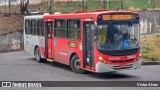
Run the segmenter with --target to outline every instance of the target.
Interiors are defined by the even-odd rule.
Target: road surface
[[[160,65],[152,65],[142,66],[142,68],[140,69],[134,70],[130,70],[122,71],[111,73],[96,74],[94,73],[88,72],[85,74],[78,74],[71,71],[70,67],[65,65],[54,62],[52,63],[47,62],[45,63],[39,63],[35,61],[34,56],[33,56],[28,53],[24,51],[19,51],[21,52],[2,53],[0,53],[0,81],[160,81]],[[96,88],[78,88],[82,90],[84,89],[87,90],[89,89],[92,90],[98,89],[101,90],[106,89],[101,87],[101,88],[96,87]],[[60,89],[62,90],[66,89],[69,90],[72,88],[66,88],[64,87]],[[125,90],[125,88],[117,88],[117,90]],[[130,90],[133,88],[126,88],[126,90]],[[111,90],[113,88],[108,88],[107,86],[107,89]],[[154,89],[152,88],[147,88],[147,90],[150,89]],[[49,90],[53,88],[51,88],[46,89]],[[141,89],[146,89],[144,88],[138,88]],[[75,88],[74,88],[75,90],[77,89]],[[56,88],[59,89],[61,88]]]

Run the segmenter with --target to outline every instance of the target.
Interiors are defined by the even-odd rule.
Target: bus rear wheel
[[[72,57],[71,62],[71,67],[72,71],[74,71],[76,73],[82,73],[80,74],[85,73],[85,70],[81,69],[80,66],[80,60],[78,56],[76,55]]]
[[[41,58],[41,53],[39,48],[37,47],[35,50],[35,57],[37,62],[44,62],[44,59]]]

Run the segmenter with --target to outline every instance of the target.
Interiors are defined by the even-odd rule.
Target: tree
[[[152,3],[150,2],[152,1],[148,0],[148,4]]]
[[[29,0],[20,0],[20,11],[22,15],[24,15],[26,11],[27,14],[28,12],[29,14],[28,9]]]
[[[52,13],[52,7],[54,0],[48,0],[48,10],[46,10],[50,13]]]

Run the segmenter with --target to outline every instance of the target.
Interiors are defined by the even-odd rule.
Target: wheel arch
[[[73,52],[74,53],[71,53],[69,60],[69,65],[71,65],[71,60],[73,56],[77,55],[79,57],[77,53]]]

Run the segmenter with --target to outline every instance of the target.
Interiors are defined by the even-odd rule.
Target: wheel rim
[[[80,63],[79,59],[77,59],[74,64],[77,69],[81,68],[80,67]]]

